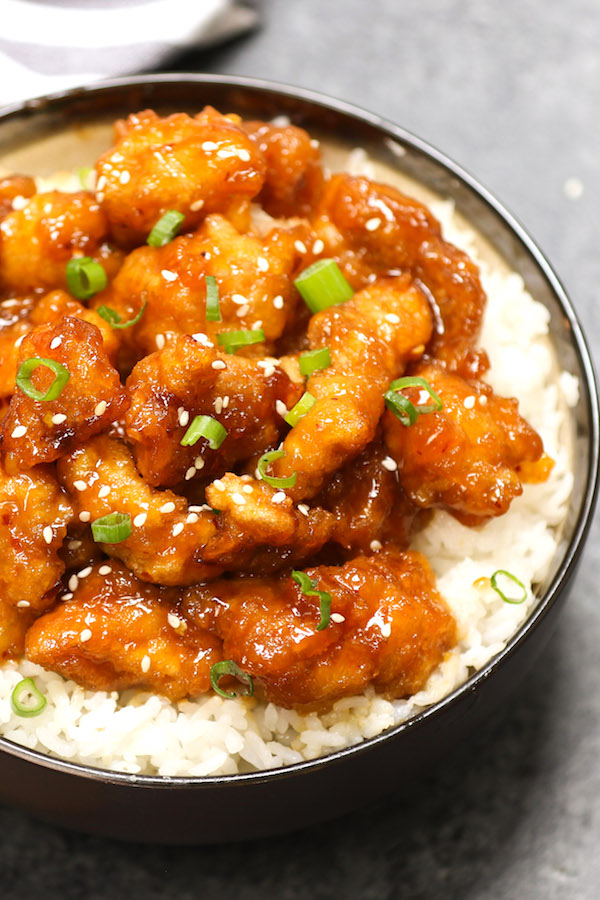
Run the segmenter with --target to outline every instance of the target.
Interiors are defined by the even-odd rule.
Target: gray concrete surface
[[[600,666],[599,529],[595,524],[570,602],[555,637],[516,697],[496,714],[476,739],[457,749],[425,781],[410,803],[395,796],[344,819],[298,834],[264,842],[204,849],[130,847],[58,830],[0,808],[0,896],[6,900],[116,900],[124,896],[146,900],[364,898],[499,900],[590,900],[600,895]],[[596,0],[316,0],[264,0],[262,30],[207,55],[190,54],[177,64],[182,69],[261,76],[321,90],[385,115],[433,143],[472,172],[508,205],[547,253],[570,292],[593,347],[600,338],[600,151],[600,7]],[[568,199],[564,182],[575,177],[584,189],[579,199]]]

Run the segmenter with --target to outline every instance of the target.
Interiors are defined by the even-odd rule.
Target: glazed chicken
[[[422,203],[369,178],[325,172],[317,141],[296,125],[242,120],[209,107],[193,115],[143,111],[115,124],[115,143],[95,162],[96,190],[38,192],[35,180],[15,173],[0,180],[0,659],[25,657],[92,690],[153,690],[177,701],[213,690],[225,697],[250,692],[284,707],[318,711],[369,687],[391,699],[414,694],[455,647],[461,635],[426,559],[410,549],[411,539],[438,508],[448,509],[468,527],[504,513],[527,480],[543,480],[551,466],[538,436],[518,412],[517,401],[496,396],[483,380],[489,361],[478,340],[486,300],[474,262],[445,239],[438,221]]]

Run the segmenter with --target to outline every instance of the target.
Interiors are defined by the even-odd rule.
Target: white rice
[[[559,373],[548,335],[549,313],[526,293],[520,275],[491,270],[478,254],[470,233],[457,221],[450,202],[430,204],[443,225],[446,237],[466,250],[479,263],[488,300],[481,340],[492,362],[486,379],[501,396],[518,396],[521,412],[538,431],[555,464],[547,483],[526,486],[506,515],[477,528],[466,528],[444,511],[436,512],[430,524],[412,544],[427,555],[438,577],[438,586],[459,623],[461,641],[431,676],[424,689],[406,700],[387,701],[368,689],[363,695],[339,700],[329,713],[304,715],[253,699],[225,700],[214,694],[176,704],[150,693],[89,691],[27,661],[6,663],[0,670],[0,734],[12,741],[57,757],[132,774],[158,774],[166,777],[223,775],[279,767],[314,758],[367,739],[405,720],[447,695],[503,648],[536,603],[533,587],[543,579],[556,552],[572,489],[570,409],[578,403],[578,383],[573,374]],[[44,711],[36,718],[17,718],[10,708],[10,694],[21,678],[33,676],[48,702]],[[520,605],[504,603],[493,589],[475,584],[500,568],[507,568],[527,586],[528,599]],[[353,151],[349,167],[360,172],[366,169],[364,151]]]

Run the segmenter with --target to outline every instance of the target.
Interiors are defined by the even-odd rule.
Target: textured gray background
[[[579,900],[600,896],[600,669],[599,665],[600,615],[597,582],[600,554],[596,524],[560,629],[517,697],[496,714],[478,738],[454,752],[422,784],[419,795],[408,802],[395,797],[342,820],[303,833],[263,842],[207,849],[155,848],[123,845],[61,831],[33,821],[18,812],[0,809],[0,896],[6,900],[82,900],[228,898],[374,898]],[[547,253],[570,292],[593,346],[600,336],[600,266],[598,214],[600,195],[600,5],[594,0],[264,0],[262,30],[207,55],[191,54],[178,64],[181,69],[262,76],[321,90],[383,114],[433,143],[467,168],[508,205]],[[563,186],[569,177],[581,180],[583,195],[569,200]]]

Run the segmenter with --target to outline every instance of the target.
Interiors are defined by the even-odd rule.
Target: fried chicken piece
[[[425,379],[443,402],[443,410],[420,415],[414,425],[406,427],[388,410],[384,418],[385,440],[397,464],[401,482],[412,502],[423,508],[440,507],[447,509],[465,525],[478,525],[490,517],[505,514],[514,498],[523,492],[517,469],[525,461],[534,462],[542,457],[543,447],[539,434],[518,414],[518,401],[497,396],[488,385],[480,381],[467,381],[434,365],[420,365],[413,374]],[[407,388],[403,392],[411,402],[419,404],[420,388]]]
[[[173,208],[185,215],[183,230],[193,229],[207,213],[220,212],[226,214],[241,201],[248,201],[259,193],[265,178],[265,160],[256,145],[239,126],[239,118],[223,116],[211,107],[207,107],[194,117],[181,113],[162,118],[150,109],[130,116],[115,124],[115,145],[97,160],[97,198],[109,218],[112,232],[118,242],[133,245],[144,242],[152,228],[164,213]]]
[[[125,331],[123,338],[132,347],[131,354],[134,360],[161,347],[169,335],[201,333],[205,342],[217,343],[217,333],[252,328],[259,322],[268,342],[278,338],[294,314],[298,299],[289,277],[296,267],[301,255],[294,246],[295,231],[273,227],[264,238],[239,233],[233,225],[220,215],[210,215],[195,234],[177,238],[161,248],[141,247],[130,253],[110,288],[95,296],[91,306],[106,305],[113,309],[126,321],[132,320],[147,303],[140,322]],[[206,321],[206,275],[215,277],[219,294],[220,322]],[[241,352],[264,354],[264,345],[259,344]]]
[[[0,556],[0,600],[5,604],[27,610],[38,612],[52,602],[64,570],[64,564],[58,552],[74,513],[73,507],[67,495],[61,490],[51,469],[47,467],[38,467],[34,471],[11,475],[0,469],[0,545],[2,549]]]
[[[318,145],[305,130],[293,125],[279,126],[259,121],[244,121],[242,127],[259,149],[266,161],[266,179],[257,200],[271,216],[288,218],[296,216],[309,217],[314,211],[323,189],[324,179]]]
[[[11,471],[27,468],[43,462],[50,462],[67,453],[90,436],[99,432],[124,413],[129,401],[116,371],[111,365],[104,349],[102,335],[97,327],[79,318],[66,316],[54,324],[40,326],[24,338],[19,350],[18,366],[30,358],[50,359],[67,368],[70,376],[60,395],[55,400],[37,401],[18,388],[11,400],[8,412],[2,424],[1,445],[5,455],[5,464]],[[31,382],[37,390],[47,390],[54,380],[56,374],[44,366],[39,366],[31,375]]]
[[[400,485],[395,463],[388,454],[378,435],[362,453],[335,473],[331,481],[316,499],[315,503],[334,514],[335,524],[332,539],[346,550],[355,554],[376,552],[387,546],[403,549],[407,547],[423,516],[422,512],[411,503]]]
[[[114,561],[109,564],[96,565],[90,574],[80,579],[73,592],[73,598],[62,603],[36,621],[26,635],[26,657],[32,661],[75,681],[87,689],[110,691],[136,687],[156,691],[174,701],[210,690],[210,667],[222,658],[221,641],[185,616],[175,590],[147,584],[138,579],[122,565]]]
[[[297,473],[296,485],[288,490],[293,499],[310,498],[322,489],[336,470],[361,452],[373,438],[384,407],[383,395],[391,380],[402,373],[407,361],[420,356],[431,333],[432,321],[425,295],[406,277],[385,279],[366,288],[341,305],[330,308],[312,317],[308,331],[311,348],[330,347],[331,366],[310,376],[306,389],[318,402],[292,429],[285,439],[283,447],[287,457],[275,461],[273,472],[279,477]]]
[[[126,435],[132,441],[138,470],[151,485],[172,487],[202,471],[202,477],[215,477],[231,469],[235,464],[256,454],[260,455],[277,442],[284,423],[276,407],[278,401],[290,409],[303,393],[278,366],[268,361],[256,362],[230,354],[220,355],[187,336],[179,336],[162,350],[146,357],[136,365],[127,382],[131,405],[125,418]],[[207,415],[217,420],[228,432],[219,449],[210,449],[206,438],[201,438],[193,446],[180,446],[186,431],[197,415]]]
[[[465,376],[479,376],[489,365],[484,352],[473,349],[480,332],[486,298],[480,282],[478,268],[464,252],[444,240],[439,222],[424,205],[393,188],[362,177],[339,174],[330,179],[318,210],[314,228],[325,245],[322,255],[336,257],[345,275],[354,287],[362,287],[373,271],[383,274],[409,270],[429,293],[438,320],[428,349],[431,354]]]
[[[13,210],[13,201],[17,198],[28,198],[32,196],[36,193],[36,185],[33,178],[23,175],[16,174],[7,176],[0,177],[0,220]]]
[[[330,592],[332,618],[325,629],[316,630],[320,619],[319,597],[305,595],[291,577],[222,580],[188,591],[184,603],[185,613],[202,627],[211,627],[223,640],[223,655],[257,680],[257,686],[268,700],[288,708],[322,708],[345,696],[358,694],[370,684],[389,698],[411,695],[422,688],[431,673],[457,641],[455,622],[435,587],[434,576],[425,558],[416,552],[379,554],[371,557],[359,557],[341,567],[308,568],[307,575],[316,581],[318,590]]]
[[[33,327],[57,322],[65,316],[69,316],[82,319],[95,326],[100,330],[104,349],[111,363],[115,365],[120,342],[120,331],[115,329],[108,322],[93,309],[87,308],[64,291],[56,290],[48,293],[39,300],[31,312],[30,319]]]
[[[129,514],[132,524],[132,535],[120,543],[101,545],[108,555],[120,559],[141,579],[166,585],[188,585],[217,576],[223,569],[202,562],[202,549],[217,530],[211,511],[190,511],[186,500],[169,491],[159,491],[147,484],[137,471],[130,449],[120,440],[101,435],[89,441],[70,456],[59,461],[57,469],[60,480],[72,498],[80,521],[92,522],[113,512]]]
[[[90,256],[102,264],[109,278],[113,277],[122,260],[122,254],[107,244],[108,226],[107,219],[93,196],[87,192],[68,193],[53,191],[34,195],[22,209],[12,211],[0,222],[0,280],[4,289],[22,292],[35,288],[45,289],[66,288],[66,265],[73,256]]]

